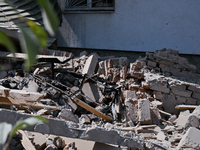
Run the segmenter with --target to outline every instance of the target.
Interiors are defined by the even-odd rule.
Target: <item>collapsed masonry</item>
[[[63,53],[59,56],[48,56],[52,62],[52,58],[59,59],[54,65],[42,62],[38,63],[32,68],[30,73],[24,73],[21,69],[23,63],[19,63],[12,69],[8,69],[0,72],[0,103],[13,106],[14,111],[0,110],[1,122],[9,122],[13,124],[20,118],[27,118],[29,114],[21,114],[21,112],[45,116],[50,120],[48,124],[37,125],[27,129],[45,134],[52,134],[60,136],[70,137],[122,146],[129,148],[154,149],[184,149],[188,148],[199,149],[200,145],[198,138],[200,118],[200,107],[197,106],[200,104],[200,76],[196,71],[196,66],[189,64],[186,58],[180,57],[178,51],[170,49],[157,50],[153,53],[147,53],[145,58],[140,58],[133,63],[129,63],[126,57],[117,58],[113,57],[99,57],[96,53],[89,56],[84,52],[78,58],[72,58],[73,54]],[[10,55],[3,55],[2,62],[4,64],[9,62]],[[46,143],[42,147],[47,149],[49,145]],[[43,55],[37,58],[44,57],[43,62],[48,57]],[[14,119],[10,120],[7,115]]]

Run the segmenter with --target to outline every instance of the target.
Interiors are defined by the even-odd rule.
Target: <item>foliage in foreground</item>
[[[39,123],[46,122],[47,122],[47,119],[41,116],[34,116],[36,117],[31,117],[24,120],[21,120],[17,122],[13,127],[12,124],[6,123],[7,122],[0,123],[0,146],[4,145],[4,149],[6,150],[8,146],[10,141],[14,135],[15,135],[18,130],[26,128],[26,127],[34,125]],[[6,142],[7,140],[7,144]]]
[[[21,32],[21,36],[19,37],[22,50],[27,54],[26,67],[27,72],[34,63],[35,63],[36,59],[35,60],[37,53],[38,55],[39,50],[45,47],[47,43],[48,34],[51,36],[55,36],[55,32],[59,24],[59,21],[53,8],[51,4],[48,0],[35,0],[39,5],[41,9],[43,20],[44,25],[45,29],[44,28],[33,21],[29,20],[22,16],[19,16],[19,19],[28,24],[28,27],[17,26],[19,27]],[[15,53],[16,49],[12,41],[6,34],[1,31],[0,32],[0,44],[7,48],[10,52]],[[13,5],[10,1],[6,0],[0,0],[0,2],[7,2],[12,8],[13,6],[13,11],[16,11],[16,13],[20,14],[17,9],[15,9]]]

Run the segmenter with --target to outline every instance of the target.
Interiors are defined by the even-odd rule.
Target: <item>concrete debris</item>
[[[177,147],[177,149],[186,148],[197,149],[195,150],[200,149],[200,140],[199,142],[200,134],[200,130],[194,127],[190,127],[184,135],[179,143]]]
[[[186,58],[180,56],[177,50],[163,48],[152,53],[146,53],[146,57],[140,58],[133,63],[125,57],[121,57],[117,58],[113,56],[107,57],[101,57],[95,53],[88,56],[87,52],[82,52],[79,57],[73,57],[74,55],[67,53],[59,52],[57,56],[47,55],[37,55],[37,65],[32,67],[30,73],[25,73],[22,68],[24,59],[26,55],[17,53],[17,65],[0,71],[0,122],[7,122],[13,124],[19,119],[24,119],[33,115],[42,115],[48,119],[49,123],[41,123],[34,126],[26,128],[27,131],[21,131],[21,144],[14,137],[10,146],[26,148],[29,145],[38,149],[77,149],[76,145],[80,142],[70,142],[65,140],[66,137],[78,140],[87,140],[96,144],[96,148],[105,147],[112,149],[183,149],[188,148],[195,149],[199,149],[198,135],[200,120],[200,84],[200,74],[197,73],[196,66],[190,64]],[[13,56],[4,52],[0,52],[2,61],[6,65],[14,66],[10,60]]]

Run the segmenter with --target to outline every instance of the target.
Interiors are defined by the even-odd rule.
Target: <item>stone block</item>
[[[199,141],[200,137],[200,130],[198,130],[198,129],[194,127],[190,127],[181,139],[181,140],[178,145],[176,149],[186,148],[187,146],[187,148],[196,149],[196,150],[200,149],[200,139]]]
[[[151,123],[151,119],[150,106],[150,102],[146,99],[142,99],[138,100],[138,121],[142,124],[149,124]]]
[[[169,93],[170,91],[170,90],[167,86],[167,84],[159,82],[152,84],[151,82],[150,87],[150,89],[153,90],[159,91],[165,93]]]
[[[148,61],[147,64],[149,67],[154,67],[155,68],[157,64],[157,63],[152,61]]]
[[[191,84],[188,86],[188,90],[190,90],[194,92],[200,93],[200,86],[196,84]]]
[[[186,88],[186,86],[171,86],[172,93],[174,93],[176,95],[186,97],[190,97],[192,93],[193,92],[186,90],[182,90]]]
[[[169,113],[175,113],[175,107],[177,103],[177,102],[174,95],[165,95],[167,96],[163,99],[162,99],[164,110],[165,111]]]
[[[91,55],[86,61],[86,62],[83,69],[82,74],[85,74],[89,75],[89,76],[93,74],[95,70],[97,62],[98,62],[98,57],[95,55]]]
[[[168,59],[169,59],[174,62],[177,61],[178,57],[172,54],[168,54]]]
[[[199,99],[200,99],[200,93],[196,93],[196,92],[192,94],[192,98]]]
[[[170,91],[170,89],[168,87],[168,79],[161,75],[157,74],[148,73],[144,73],[145,78],[144,76],[144,78],[148,85],[150,85],[150,89],[152,90],[159,91],[165,93],[169,93]]]
[[[82,90],[84,94],[85,95],[87,100],[93,102],[98,101],[100,97],[99,94],[96,84],[92,83],[87,82],[89,83],[84,83]]]
[[[186,98],[181,96],[176,96],[177,102],[177,104],[186,104]]]
[[[66,109],[62,109],[60,113],[58,114],[58,118],[64,119],[64,120],[68,121],[72,121],[76,123],[80,122],[79,121],[78,117],[76,116],[70,111]]]
[[[197,103],[197,99],[196,99],[189,97],[187,98],[185,99],[187,99],[186,104],[191,105],[196,105]]]

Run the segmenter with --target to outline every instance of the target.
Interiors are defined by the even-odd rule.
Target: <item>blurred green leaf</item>
[[[8,135],[12,129],[12,125],[5,122],[4,122],[0,124],[0,145],[6,144],[5,143],[7,139]]]
[[[33,21],[29,20],[27,20],[27,24],[28,24],[30,29],[36,36],[40,43],[41,48],[42,47],[45,47],[47,44],[47,40],[48,36],[46,32],[42,27],[43,26],[41,26],[37,24]]]
[[[8,50],[14,54],[15,57],[15,55],[16,49],[12,41],[4,32],[0,31],[0,44],[7,48]]]
[[[51,36],[54,36],[55,34],[55,32],[59,25],[59,21],[53,8],[49,1],[45,0],[37,0],[37,1],[40,5],[42,9],[42,12],[43,20],[45,28]]]
[[[34,125],[38,123],[47,122],[47,119],[41,116],[34,116],[36,117],[31,117],[21,121],[18,121],[14,127],[13,128],[9,135],[9,138],[12,138],[18,130],[25,128],[29,126]]]
[[[36,36],[29,28],[21,27],[20,26],[21,31],[21,35],[20,42],[22,50],[27,54],[26,65],[26,70],[28,71],[32,65],[36,62],[36,56],[38,53],[40,48],[40,44]]]

